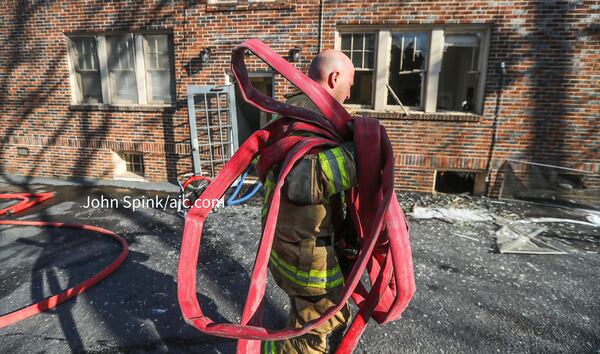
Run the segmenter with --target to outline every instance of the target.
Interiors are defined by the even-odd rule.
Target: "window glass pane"
[[[349,51],[352,49],[351,46],[352,35],[350,34],[342,34],[341,36],[342,40],[342,44],[341,45],[342,51]]]
[[[102,103],[101,83],[99,70],[95,72],[85,72],[79,73],[80,86],[82,90],[82,101],[86,103]]]
[[[170,81],[171,83],[170,74],[168,71],[156,71],[154,72],[149,72],[150,90],[150,94],[149,96],[152,101],[169,102],[171,98],[170,89]]]
[[[73,40],[77,55],[76,66],[77,70],[98,70],[98,63],[96,46],[96,42],[95,38],[91,37],[92,38],[77,38]]]
[[[357,50],[362,51],[363,48],[364,34],[354,34],[353,37],[353,50]]]
[[[95,37],[78,37],[72,39],[73,52],[71,53],[75,56],[72,61],[75,67],[76,82],[78,87],[73,89],[79,90],[80,103],[101,103],[102,99],[100,75]]]
[[[480,34],[446,34],[444,42],[444,50],[438,88],[437,108],[441,110],[463,111],[470,112],[474,110],[479,74],[479,67],[478,69],[479,58]]]
[[[354,80],[354,84],[351,91],[351,98],[346,102],[351,104],[372,105],[373,98],[372,93],[374,77],[373,73],[375,65],[375,33],[348,33],[341,35],[341,50],[351,59],[356,70]]]
[[[373,52],[365,52],[364,58],[365,60],[364,66],[365,68],[374,69],[374,63],[375,53]]]
[[[350,99],[345,103],[353,104],[368,105],[372,105],[373,78],[373,71],[356,71],[354,79],[354,85],[352,86]]]
[[[135,72],[135,59],[133,39],[133,35],[126,35],[124,36],[107,36],[108,66],[111,96],[113,103],[138,103],[136,75]]]
[[[368,50],[374,50],[375,44],[375,34],[371,34],[373,33],[369,34],[366,34],[365,37],[365,49]]]
[[[425,75],[425,71],[429,47],[429,34],[426,32],[404,32],[400,33],[392,33],[392,44],[390,56],[390,61],[389,84],[392,89],[403,105],[417,107],[421,107],[422,93]],[[388,97],[387,104],[392,105],[398,104],[391,94]]]
[[[358,51],[353,51],[352,54],[352,61],[355,68],[361,68],[363,67],[362,62],[362,52]]]
[[[144,38],[144,54],[146,62],[146,72],[148,101],[152,103],[169,103],[171,100],[171,87],[172,83],[171,76],[171,54],[169,50],[169,40],[168,35],[146,35]]]
[[[143,155],[138,153],[125,153],[126,171],[134,173],[143,176],[144,174],[144,168]]]

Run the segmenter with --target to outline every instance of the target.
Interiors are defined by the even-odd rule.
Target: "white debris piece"
[[[415,206],[412,212],[412,217],[416,219],[439,219],[450,222],[459,221],[467,222],[488,221],[492,221],[492,218],[487,210],[479,209],[470,209],[448,208],[431,208]]]
[[[517,224],[519,225],[512,224],[510,225],[503,225],[495,234],[497,243],[500,253],[542,254],[565,254],[565,252],[535,237],[546,230],[543,228],[536,228],[531,225]]]
[[[586,218],[588,221],[596,226],[600,226],[600,215],[592,214],[588,214],[586,217]]]
[[[596,220],[594,219],[590,220],[590,216],[596,216],[594,215],[590,215],[586,218],[591,222],[588,222],[577,220],[570,219],[554,218],[549,217],[529,218],[518,222],[523,222],[528,223],[526,222],[541,223],[570,223],[577,224],[594,227],[600,226],[600,220]]]

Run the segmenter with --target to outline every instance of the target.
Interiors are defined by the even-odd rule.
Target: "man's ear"
[[[338,80],[340,74],[336,71],[332,71],[328,76],[327,85],[328,83],[329,88],[333,89],[335,86]]]

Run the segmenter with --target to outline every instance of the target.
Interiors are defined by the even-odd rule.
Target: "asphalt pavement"
[[[436,219],[416,220],[409,216],[417,291],[402,319],[382,326],[370,321],[355,353],[419,353],[562,352],[600,352],[600,227],[566,223],[551,225],[543,237],[568,252],[564,255],[519,255],[499,253],[493,237],[498,226],[491,222],[449,222]],[[184,222],[166,200],[175,200],[178,195],[111,187],[37,186],[21,187],[0,183],[0,192],[55,190],[56,197],[15,218],[22,220],[39,220],[89,224],[109,229],[123,236],[130,245],[130,256],[117,271],[88,291],[54,309],[0,329],[0,348],[7,353],[144,353],[167,352],[235,353],[235,341],[202,334],[183,321],[177,300],[177,267]],[[120,252],[119,243],[89,231],[10,226],[0,226],[0,313],[7,313],[81,282],[111,262]],[[207,218],[198,271],[198,296],[206,314],[216,321],[239,321],[260,232],[260,207],[256,196],[249,204],[221,209]],[[462,196],[434,196],[412,193],[398,195],[408,214],[414,205],[435,206],[474,207],[509,218],[545,216],[584,220],[585,214],[556,208]],[[288,307],[287,297],[270,279],[265,300],[265,325],[274,328],[285,327]],[[113,203],[107,206],[87,207],[90,201],[103,199]],[[157,199],[168,205],[150,205]]]

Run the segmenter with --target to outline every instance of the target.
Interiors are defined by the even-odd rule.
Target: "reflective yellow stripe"
[[[340,171],[342,181],[341,179],[342,190],[337,192],[340,192],[349,188],[350,186],[350,182],[348,174],[348,168],[346,165],[346,161],[340,147],[335,147],[337,148],[332,149],[333,154],[335,155],[337,164]]]
[[[266,354],[276,354],[276,346],[274,341],[264,341],[262,346],[263,348],[263,353]]]
[[[327,197],[329,197],[350,188],[350,181],[348,169],[344,155],[343,155],[341,147],[337,147],[321,152],[318,155],[321,167],[328,181],[329,189]]]
[[[308,272],[299,270],[299,269],[280,258],[275,251],[272,251],[270,259],[271,263],[279,272],[283,276],[294,283],[301,286],[306,286],[324,289],[329,288],[333,288],[342,285],[344,282],[343,274],[338,263],[334,268],[325,271],[311,270]]]
[[[332,192],[336,190],[334,182],[335,181],[327,155],[323,153],[319,153],[318,155],[321,167],[327,179],[329,186],[329,190],[331,195],[336,194],[335,192]]]
[[[264,218],[267,214],[270,202],[271,196],[275,187],[275,183],[273,179],[273,173],[274,172],[270,171],[267,176],[265,180],[264,189],[265,187],[265,194],[263,202],[263,204],[261,212],[261,218],[265,219]]]

